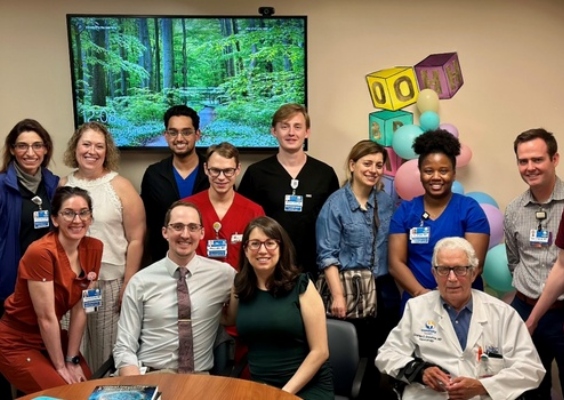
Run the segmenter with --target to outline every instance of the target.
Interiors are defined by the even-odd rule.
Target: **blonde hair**
[[[103,164],[104,169],[114,171],[119,168],[119,151],[110,132],[103,124],[93,121],[95,122],[88,122],[80,126],[73,134],[69,140],[63,157],[63,161],[65,165],[71,168],[78,168],[79,166],[76,157],[76,150],[78,142],[84,133],[89,129],[102,134],[105,138],[106,150],[105,158]]]

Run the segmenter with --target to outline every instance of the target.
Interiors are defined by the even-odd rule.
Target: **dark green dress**
[[[238,311],[236,324],[239,338],[248,345],[248,358],[251,376],[253,380],[281,388],[290,380],[309,352],[309,348],[299,303],[299,295],[305,292],[309,281],[306,274],[301,274],[296,281],[296,285],[291,292],[284,296],[274,297],[270,292],[258,290],[252,298],[245,301],[240,301]],[[328,361],[323,364],[318,372],[310,381],[297,395],[308,400],[334,400],[333,383],[330,367]]]

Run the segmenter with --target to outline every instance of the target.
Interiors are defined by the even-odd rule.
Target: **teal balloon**
[[[451,190],[454,193],[456,193],[464,195],[465,191],[463,186],[460,182],[455,180],[452,185]]]
[[[484,264],[484,267],[482,275],[488,286],[498,292],[504,293],[509,292],[514,289],[512,282],[512,275],[509,270],[505,244],[500,244],[493,247],[487,252]]]
[[[491,196],[486,193],[477,191],[475,192],[470,192],[465,195],[476,200],[478,203],[483,204],[489,204],[499,209],[499,206],[495,199]]]
[[[419,122],[420,127],[425,131],[434,130],[439,128],[440,122],[439,114],[433,111],[425,111],[420,115]]]
[[[418,157],[418,155],[412,149],[414,139],[423,133],[422,129],[419,126],[411,124],[407,124],[398,128],[394,133],[392,142],[392,146],[395,153],[402,158],[408,160],[414,159]]]

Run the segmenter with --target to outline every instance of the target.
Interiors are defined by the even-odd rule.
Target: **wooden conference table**
[[[31,400],[39,396],[48,396],[64,400],[86,400],[97,385],[158,385],[162,400],[213,400],[217,399],[228,400],[262,399],[267,400],[295,400],[300,398],[274,387],[246,380],[216,376],[204,375],[158,374],[148,374],[150,375],[114,377],[88,381],[76,384],[61,386],[38,392],[19,398],[19,400]]]

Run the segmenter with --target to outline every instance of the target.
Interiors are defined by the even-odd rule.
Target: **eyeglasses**
[[[179,223],[171,223],[173,224],[168,224],[168,228],[169,227],[174,231],[178,233],[182,233],[187,227],[189,232],[196,232],[200,231],[203,227],[201,224],[191,223],[187,224]]]
[[[84,221],[88,221],[92,215],[92,211],[89,209],[83,209],[77,212],[73,210],[69,209],[65,209],[58,213],[66,222],[73,222],[76,216],[78,216],[80,220]]]
[[[16,151],[21,152],[26,152],[31,148],[36,152],[40,151],[45,147],[44,143],[37,142],[30,144],[20,142],[14,144],[13,147]]]
[[[468,274],[468,270],[472,268],[471,266],[456,266],[452,267],[448,266],[434,266],[434,268],[437,274],[444,277],[449,276],[451,271],[453,271],[456,276],[461,277],[465,276]]]
[[[180,130],[172,129],[168,129],[165,131],[169,136],[173,137],[177,137],[180,133],[183,137],[188,137],[194,134],[196,130],[192,129],[183,129],[179,131]]]
[[[219,176],[222,172],[224,176],[228,178],[233,177],[236,171],[236,168],[227,168],[223,169],[215,168],[208,168],[208,172],[210,176],[214,177],[219,177]]]
[[[268,239],[264,241],[256,240],[248,240],[245,245],[246,248],[253,251],[258,251],[262,245],[268,250],[274,250],[278,248],[280,243],[278,240],[272,239]]]

